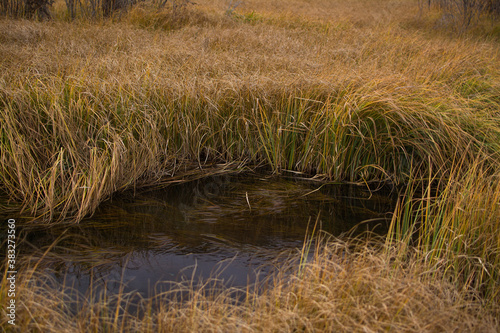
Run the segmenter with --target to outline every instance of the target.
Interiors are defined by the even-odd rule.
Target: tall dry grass
[[[465,173],[461,172],[460,165],[450,171],[450,177],[438,191],[430,185],[420,189],[410,185],[393,218],[387,244],[396,244],[403,247],[400,252],[400,258],[404,263],[409,249],[415,248],[420,250],[422,255],[421,259],[438,270],[447,272],[448,279],[464,290],[475,290],[477,298],[490,305],[497,306],[500,298],[500,233],[500,194],[498,165],[493,173],[481,160],[470,166]],[[435,178],[435,182],[442,182],[440,178]],[[456,164],[461,164],[464,160],[459,160]]]

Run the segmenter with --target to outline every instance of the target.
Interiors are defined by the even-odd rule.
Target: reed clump
[[[440,110],[401,98],[397,102],[365,87],[349,87],[329,95],[324,92],[302,91],[297,88],[267,90],[264,96],[245,87],[218,101],[218,91],[196,96],[187,96],[177,91],[160,91],[146,86],[140,96],[129,95],[135,88],[124,86],[106,87],[106,93],[96,87],[76,88],[61,81],[47,84],[38,83],[17,96],[11,94],[3,98],[3,126],[2,159],[4,170],[1,183],[11,196],[24,203],[32,216],[48,216],[48,220],[68,216],[80,220],[114,192],[158,181],[162,175],[170,175],[194,162],[201,166],[209,162],[230,163],[241,161],[249,165],[266,164],[276,172],[286,169],[312,174],[322,174],[332,180],[405,182],[413,171],[420,178],[426,177],[422,171],[433,167],[438,175],[446,175],[456,155],[463,154],[469,162],[478,156],[494,164],[498,161],[498,129],[494,122],[481,114],[471,112],[458,115],[459,110]]]
[[[462,160],[457,160],[457,168],[450,170],[450,178],[437,191],[429,185],[421,189],[412,185],[409,186],[407,196],[402,199],[392,221],[387,244],[401,244],[406,248],[400,251],[399,258],[404,261],[409,249],[414,248],[420,249],[425,256],[420,257],[431,266],[447,272],[448,278],[461,288],[477,292],[476,297],[491,306],[497,306],[500,293],[500,236],[497,231],[500,227],[500,193],[498,168],[493,172],[480,161],[470,165],[466,173],[459,172]]]

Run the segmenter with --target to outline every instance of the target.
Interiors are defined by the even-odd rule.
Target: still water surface
[[[136,290],[146,297],[151,294],[160,281],[189,281],[216,277],[225,286],[243,286],[258,279],[262,279],[287,258],[299,255],[306,235],[310,233],[316,220],[320,222],[321,230],[338,237],[354,229],[354,233],[369,230],[384,234],[396,201],[393,195],[384,191],[370,192],[365,188],[251,174],[209,177],[204,179],[158,189],[116,196],[101,205],[93,217],[82,221],[79,225],[64,229],[59,228],[31,231],[26,239],[32,245],[26,250],[34,260],[39,260],[40,267],[49,269],[57,282],[72,286],[84,294],[92,283],[104,283],[108,293],[117,293],[121,282],[125,283],[125,292]]]

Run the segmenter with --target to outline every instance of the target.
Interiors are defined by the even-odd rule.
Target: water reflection
[[[31,258],[40,261],[40,267],[49,267],[58,281],[68,283],[83,292],[94,282],[106,282],[109,293],[117,292],[121,281],[125,282],[127,291],[136,290],[147,296],[159,281],[178,281],[217,276],[225,285],[242,286],[266,275],[287,256],[296,255],[302,246],[309,221],[320,220],[322,230],[337,236],[358,225],[357,233],[367,229],[384,234],[394,206],[394,198],[383,192],[370,193],[367,189],[352,186],[320,184],[308,181],[251,175],[224,175],[139,193],[134,196],[123,194],[101,205],[94,216],[73,227],[31,231],[27,237],[32,249],[25,247]],[[359,225],[364,220],[373,221]],[[51,245],[50,251],[43,253]]]

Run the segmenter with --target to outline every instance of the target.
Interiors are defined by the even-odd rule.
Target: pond
[[[334,184],[294,178],[277,177],[255,174],[235,174],[210,177],[159,189],[117,195],[101,205],[93,216],[72,227],[32,230],[27,234],[22,255],[37,261],[40,268],[49,270],[57,283],[70,285],[82,293],[95,283],[104,285],[108,293],[117,293],[122,284],[125,292],[134,290],[146,297],[156,290],[162,281],[178,282],[214,278],[226,287],[243,286],[266,277],[279,264],[292,256],[299,257],[306,236],[310,235],[317,220],[322,231],[338,237],[346,233],[355,234],[369,230],[382,234],[386,233],[396,199],[395,194],[382,190],[373,192],[364,187]]]

